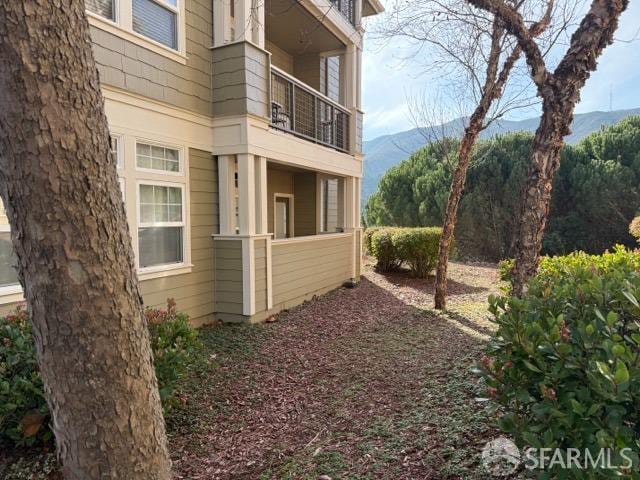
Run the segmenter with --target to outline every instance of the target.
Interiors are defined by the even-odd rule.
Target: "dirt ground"
[[[275,322],[254,326],[219,326],[201,329],[202,354],[179,389],[182,405],[167,418],[171,454],[176,479],[296,479],[405,480],[487,479],[480,463],[480,452],[485,443],[499,435],[484,404],[475,400],[481,394],[477,380],[470,370],[478,360],[493,327],[486,312],[488,295],[500,293],[495,266],[453,263],[450,268],[449,311],[444,315],[432,310],[433,279],[411,279],[405,271],[381,276],[368,264],[360,285],[352,289],[341,288],[279,315]],[[60,479],[52,452],[31,452],[26,455],[11,455],[14,464],[0,468],[0,479]]]
[[[339,289],[280,315],[275,323],[251,327],[219,327],[202,331],[202,338],[211,356],[209,364],[193,375],[184,389],[186,407],[169,423],[171,448],[176,478],[203,479],[486,479],[478,460],[482,446],[496,434],[483,404],[474,400],[480,395],[476,378],[470,372],[493,328],[486,313],[487,295],[500,292],[494,266],[453,264],[451,270],[449,313],[440,316],[432,309],[433,279],[411,279],[406,273],[378,274],[369,266],[357,289]]]

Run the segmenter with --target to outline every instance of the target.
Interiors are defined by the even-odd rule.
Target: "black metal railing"
[[[343,15],[351,24],[355,26],[355,0],[331,0],[331,2]]]
[[[271,76],[271,123],[273,127],[288,132],[305,139],[345,152],[349,151],[349,112],[338,104],[288,75],[272,67]]]

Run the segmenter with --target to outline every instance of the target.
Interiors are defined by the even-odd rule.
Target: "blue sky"
[[[408,106],[411,102],[410,98],[428,97],[438,90],[438,81],[426,71],[422,72],[413,64],[409,66],[402,61],[413,48],[406,40],[394,40],[384,45],[370,39],[366,42],[363,63],[363,108],[366,113],[364,135],[366,141],[380,136],[414,128],[414,123],[408,113]],[[598,70],[593,74],[582,91],[582,99],[575,112],[580,113],[598,110],[609,110],[610,92],[613,92],[613,110],[640,107],[640,40],[638,40],[640,24],[640,2],[632,2],[623,16],[616,38],[623,40],[637,39],[631,42],[619,41],[608,47],[600,59]],[[528,110],[510,115],[510,119],[524,118],[534,116],[535,112]],[[382,1],[390,6],[390,0]],[[376,21],[385,19],[380,17]],[[452,118],[458,115],[452,114]]]

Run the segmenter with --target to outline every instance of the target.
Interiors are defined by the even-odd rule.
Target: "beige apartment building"
[[[198,324],[212,321],[255,322],[360,277],[361,264],[360,186],[363,169],[361,92],[362,18],[383,11],[379,0],[85,0],[112,139],[112,146],[130,226],[144,302],[149,307],[163,306],[169,297]],[[0,205],[0,313],[6,313],[23,299],[12,265],[10,230]]]

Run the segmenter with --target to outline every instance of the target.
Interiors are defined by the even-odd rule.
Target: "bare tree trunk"
[[[517,229],[517,236],[514,243],[515,251],[515,265],[513,271],[513,294],[518,296],[522,295],[526,282],[536,273],[551,201],[553,179],[560,165],[560,158],[561,150],[564,144],[563,139],[570,131],[575,103],[569,101],[563,105],[546,100],[543,104],[543,114],[533,142],[527,179],[522,194],[522,204]]]
[[[465,131],[458,153],[458,163],[454,172],[439,244],[439,256],[436,274],[435,299],[435,308],[441,310],[446,309],[447,281],[449,255],[456,223],[459,204],[463,193],[469,164],[473,153],[473,149],[481,131],[483,122],[486,115],[486,110],[479,106],[474,113]]]
[[[471,4],[492,13],[504,22],[504,27],[515,37],[526,56],[532,78],[537,87],[539,96],[543,99],[543,114],[534,140],[527,183],[524,188],[517,238],[514,243],[516,251],[516,263],[513,273],[513,293],[518,296],[523,294],[527,280],[536,273],[549,210],[553,178],[559,167],[560,155],[564,137],[569,134],[575,107],[580,99],[580,93],[591,73],[597,69],[597,61],[606,47],[612,43],[622,14],[628,8],[629,0],[592,0],[589,10],[572,36],[568,50],[553,73],[548,70],[543,53],[524,21],[520,13],[504,0],[466,0]]]
[[[18,271],[32,319],[39,363],[52,416],[58,454],[66,479],[169,479],[170,473],[164,423],[136,275],[130,237],[115,167],[109,153],[109,134],[82,0],[39,1],[33,0],[0,2],[0,195],[6,207],[18,262]]]

